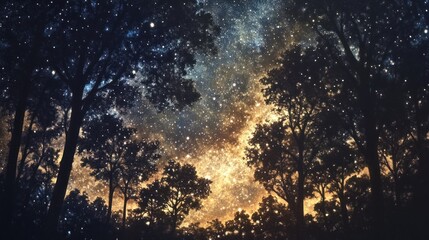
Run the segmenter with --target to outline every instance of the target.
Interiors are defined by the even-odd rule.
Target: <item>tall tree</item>
[[[168,0],[158,1],[138,1],[134,0],[109,2],[90,0],[92,1],[67,1],[65,7],[55,15],[46,31],[50,42],[52,43],[49,61],[57,77],[67,85],[71,96],[70,117],[67,127],[67,133],[58,176],[55,185],[46,225],[47,230],[55,231],[60,211],[67,187],[78,140],[80,129],[85,117],[98,106],[97,99],[103,98],[107,106],[113,107],[120,111],[130,106],[136,96],[133,92],[137,85],[131,77],[138,71],[145,76],[141,82],[145,87],[144,95],[159,109],[167,107],[179,108],[190,104],[198,99],[192,80],[183,78],[186,73],[186,69],[195,63],[194,54],[199,51],[214,53],[214,39],[219,29],[214,25],[210,14],[204,12],[199,4],[195,0],[177,1]]]
[[[395,86],[402,90],[396,97],[396,99],[401,99],[402,103],[396,102],[395,107],[404,109],[407,113],[406,129],[409,129],[409,141],[411,153],[414,154],[417,160],[417,180],[414,189],[415,213],[418,219],[416,222],[420,227],[420,233],[426,233],[426,227],[422,223],[429,212],[429,206],[425,203],[429,197],[429,192],[427,187],[429,183],[429,142],[427,136],[429,132],[429,73],[428,69],[429,63],[429,40],[427,32],[427,25],[429,22],[429,17],[427,4],[422,4],[423,1],[413,1],[412,5],[418,9],[418,14],[413,15],[420,21],[412,21],[409,28],[417,30],[418,38],[404,46],[394,55],[393,60],[395,64],[392,68],[391,74],[399,79],[395,81]],[[403,121],[398,121],[395,125],[398,129],[391,127],[396,135],[405,130]],[[400,120],[404,120],[404,115],[399,115],[401,116]],[[401,161],[404,159],[396,159]]]
[[[107,222],[110,221],[112,210],[112,205],[114,193],[119,184],[120,170],[124,164],[124,157],[126,150],[125,146],[135,131],[135,129],[125,127],[123,121],[118,117],[111,115],[104,115],[95,118],[83,128],[82,140],[79,149],[82,155],[82,166],[89,166],[91,169],[91,175],[97,179],[108,183],[108,203]]]
[[[140,211],[147,213],[154,220],[158,217],[157,214],[162,214],[161,218],[166,217],[170,227],[170,232],[174,235],[178,227],[183,221],[186,215],[193,209],[197,210],[202,207],[202,200],[208,197],[210,193],[210,187],[211,181],[204,178],[198,177],[196,170],[192,165],[186,164],[182,165],[172,160],[170,160],[164,168],[163,176],[160,180],[156,180],[146,188],[143,189],[140,194]]]
[[[411,133],[410,129],[411,125],[405,118],[409,117],[402,112],[400,116],[390,116],[395,118],[394,122],[384,127],[380,134],[379,154],[384,173],[386,175],[388,183],[384,190],[391,193],[395,206],[400,207],[403,202],[407,198],[403,195],[408,195],[411,193],[406,194],[405,190],[407,187],[405,183],[413,176],[417,168],[416,165],[416,152],[412,151],[413,147],[413,142],[410,135]],[[398,109],[401,108],[397,105],[396,105]]]
[[[5,172],[5,188],[1,198],[4,202],[1,207],[2,213],[0,219],[7,230],[13,216],[16,182],[16,170],[25,116],[31,91],[30,91],[35,85],[38,74],[46,71],[45,53],[47,44],[45,31],[51,18],[61,5],[61,2],[56,3],[52,2],[46,4],[42,4],[32,1],[24,1],[18,4],[14,1],[3,1],[0,5],[0,25],[0,55],[1,53],[0,65],[1,81],[0,86],[2,90],[0,95],[2,108],[7,109],[14,115]]]
[[[263,184],[267,190],[275,192],[280,197],[287,201],[290,208],[294,213],[296,218],[296,231],[298,239],[303,239],[304,230],[304,199],[311,195],[311,184],[308,177],[308,173],[326,139],[319,129],[320,121],[319,114],[326,106],[324,99],[331,89],[321,84],[327,76],[326,71],[328,59],[324,57],[323,51],[317,51],[313,48],[306,49],[299,46],[296,46],[284,54],[280,67],[269,72],[267,77],[260,80],[265,86],[263,93],[268,104],[274,104],[276,112],[279,116],[279,121],[258,126],[251,140],[246,156],[249,166],[255,167],[255,179]]]
[[[351,135],[358,144],[360,153],[363,155],[369,170],[372,197],[373,221],[374,238],[378,239],[383,237],[383,196],[381,178],[380,164],[378,153],[379,131],[382,125],[380,110],[383,106],[380,101],[383,97],[386,78],[384,72],[389,70],[392,63],[389,59],[394,50],[405,43],[414,41],[414,26],[404,25],[408,20],[416,15],[408,1],[320,1],[311,0],[307,1],[291,1],[287,8],[291,16],[290,20],[295,21],[300,26],[310,30],[314,36],[319,36],[325,48],[329,50],[329,55],[335,60],[335,64],[344,76],[340,81],[332,84],[343,86],[344,97],[337,104],[341,114]]]
[[[350,200],[346,196],[346,192],[347,180],[351,177],[360,173],[363,168],[363,164],[355,149],[351,146],[342,138],[332,138],[332,147],[321,156],[322,164],[326,167],[325,178],[329,181],[328,191],[333,197],[333,201],[339,205],[339,212],[341,215],[342,222],[340,226],[345,236],[348,236],[349,224],[349,216],[347,206]]]
[[[142,183],[150,178],[157,170],[155,164],[160,157],[159,152],[159,142],[150,142],[131,140],[131,142],[127,143],[124,147],[123,163],[121,164],[120,169],[118,186],[122,193],[123,198],[122,226],[125,230],[127,211],[127,202],[132,199],[136,200],[137,198],[139,188]]]

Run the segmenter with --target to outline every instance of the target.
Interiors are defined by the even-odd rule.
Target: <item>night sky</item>
[[[271,108],[264,103],[259,80],[268,70],[274,67],[282,52],[299,37],[300,42],[304,36],[292,36],[284,12],[283,0],[246,0],[234,1],[224,0],[204,1],[206,10],[212,13],[216,22],[221,28],[221,34],[217,41],[218,54],[214,56],[197,56],[197,64],[189,73],[189,77],[195,80],[197,88],[201,95],[200,101],[180,112],[169,110],[159,113],[142,98],[128,116],[129,123],[139,130],[136,137],[160,141],[163,149],[163,161],[172,159],[193,164],[197,169],[199,175],[213,180],[211,187],[212,192],[208,199],[203,202],[204,207],[197,212],[193,212],[187,217],[186,222],[200,222],[204,224],[208,221],[217,218],[224,220],[231,218],[238,209],[244,209],[251,212],[257,208],[258,204],[266,193],[262,186],[254,181],[252,169],[248,167],[244,158],[244,150],[256,124],[272,117]],[[97,186],[93,186],[94,181],[87,171],[80,168],[79,161],[75,161],[73,174],[69,186],[69,190],[77,187],[86,192],[92,197],[105,193],[105,183],[97,182]],[[118,198],[117,205],[118,210],[121,202]]]

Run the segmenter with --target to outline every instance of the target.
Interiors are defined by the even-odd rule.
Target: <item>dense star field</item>
[[[168,111],[159,113],[143,98],[134,109],[130,110],[128,120],[131,125],[138,128],[137,138],[160,139],[163,150],[162,159],[167,160],[171,158],[178,161],[195,165],[199,174],[212,180],[212,194],[205,200],[203,209],[192,213],[187,218],[188,223],[197,221],[203,223],[216,218],[223,220],[230,218],[237,209],[255,210],[266,192],[253,178],[253,172],[244,159],[245,147],[257,123],[261,123],[272,115],[270,106],[266,105],[262,97],[259,79],[270,69],[276,65],[281,53],[297,38],[291,35],[284,9],[284,1],[278,0],[262,1],[205,1],[205,9],[213,14],[215,20],[221,29],[221,34],[217,40],[218,54],[214,56],[198,56],[195,68],[190,71],[189,77],[195,80],[197,89],[201,94],[201,99],[192,106],[186,108],[180,112]],[[93,185],[92,177],[83,171],[76,161],[70,190],[77,187],[89,193],[91,197],[98,196],[100,192],[105,193],[103,184]],[[122,206],[118,201],[117,210]]]
[[[116,0],[82,0],[70,1],[2,0],[0,4],[0,239],[92,240],[332,240],[429,239],[427,220],[429,213],[429,44],[429,0],[423,0]]]

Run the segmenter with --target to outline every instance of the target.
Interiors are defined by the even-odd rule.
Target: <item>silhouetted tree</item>
[[[196,170],[192,165],[186,164],[182,165],[172,160],[170,160],[164,168],[162,179],[156,180],[141,191],[139,204],[141,213],[148,216],[149,224],[156,224],[160,220],[164,220],[169,225],[171,234],[174,236],[178,226],[182,223],[186,215],[192,210],[199,210],[202,206],[202,200],[208,197],[210,193],[210,187],[211,181],[204,178],[198,177]]]
[[[411,131],[411,140],[413,147],[413,151],[418,159],[418,177],[416,189],[416,198],[421,220],[429,213],[429,206],[425,203],[429,196],[429,191],[427,187],[429,183],[429,143],[426,136],[429,132],[429,70],[428,72],[429,59],[428,54],[429,40],[427,32],[427,28],[429,21],[429,10],[427,4],[422,0],[411,2],[408,8],[404,8],[407,14],[402,23],[407,26],[407,31],[414,31],[408,35],[409,41],[404,41],[399,45],[400,49],[393,54],[392,61],[396,64],[389,69],[389,74],[394,76],[396,86],[401,90],[401,96],[405,90],[405,97],[401,98],[403,102],[401,107],[405,107]],[[426,227],[422,226],[422,232],[427,232]]]
[[[408,198],[403,195],[408,195],[411,193],[406,194],[406,182],[409,181],[416,170],[416,156],[414,152],[412,152],[412,146],[410,132],[407,126],[398,126],[398,124],[404,124],[400,122],[402,117],[397,116],[396,120],[391,124],[384,127],[380,134],[379,154],[380,156],[382,166],[388,182],[386,183],[385,190],[392,194],[388,194],[393,197],[394,204],[398,207]],[[406,117],[408,115],[402,115]]]
[[[8,157],[6,162],[4,191],[1,195],[1,200],[6,201],[1,204],[2,213],[0,219],[6,231],[10,231],[10,225],[14,209],[16,181],[16,171],[23,128],[26,112],[28,108],[29,102],[34,101],[31,97],[39,96],[36,90],[41,75],[51,72],[47,68],[46,56],[47,38],[45,31],[50,20],[62,4],[62,2],[53,2],[42,4],[32,1],[23,1],[18,4],[14,1],[3,1],[0,5],[0,53],[1,57],[0,62],[0,68],[1,80],[0,87],[1,91],[0,96],[0,102],[2,110],[7,110],[13,117],[13,123],[11,129],[11,137],[9,145]]]
[[[137,200],[138,191],[141,184],[149,179],[153,173],[157,170],[155,166],[156,161],[160,158],[159,151],[159,142],[149,142],[132,140],[124,146],[123,161],[120,167],[119,180],[118,185],[123,195],[122,227],[125,228],[127,208],[127,202],[131,199]]]
[[[55,72],[55,76],[68,86],[68,92],[71,96],[70,117],[67,126],[67,133],[58,176],[55,185],[46,225],[47,231],[55,231],[58,218],[65,194],[78,141],[79,132],[85,117],[95,110],[100,110],[100,102],[104,102],[105,112],[112,108],[122,112],[132,105],[138,84],[145,85],[144,95],[159,109],[167,107],[180,108],[190,104],[199,98],[192,81],[183,77],[186,73],[186,69],[195,63],[194,54],[198,52],[214,52],[214,38],[219,31],[214,25],[210,14],[204,12],[195,0],[177,1],[137,1],[131,0],[126,2],[69,1],[51,20],[45,31],[51,43],[49,62]],[[139,71],[143,76],[142,81],[136,81],[132,78]]]
[[[335,200],[325,200],[324,202],[320,201],[314,205],[314,209],[316,213],[315,219],[319,228],[321,228],[321,230],[317,237],[319,239],[323,239],[342,238],[347,235],[342,234],[341,236],[339,229],[343,228],[342,227],[342,218],[339,203]]]
[[[311,195],[311,184],[307,176],[322,146],[325,139],[323,132],[319,131],[320,119],[318,115],[326,106],[324,99],[331,89],[321,84],[328,75],[325,74],[328,62],[323,53],[313,48],[305,49],[298,45],[285,53],[280,67],[269,72],[267,77],[260,80],[265,86],[263,93],[268,104],[274,104],[280,119],[274,122],[258,126],[246,151],[246,157],[249,165],[255,168],[255,179],[263,184],[266,189],[274,192],[286,201],[296,217],[296,230],[298,239],[302,239],[304,224],[304,199]],[[325,68],[325,72],[319,70]]]
[[[350,212],[350,226],[351,230],[350,234],[354,239],[358,239],[363,237],[368,238],[366,233],[371,227],[370,222],[371,218],[369,206],[370,194],[367,190],[370,184],[369,178],[366,174],[361,176],[353,176],[347,180],[346,185],[346,190],[345,195],[348,202],[348,208]]]
[[[104,201],[100,198],[95,199],[93,202],[90,202],[86,193],[81,194],[79,190],[75,189],[69,193],[65,200],[65,202],[60,220],[60,227],[62,235],[66,239],[114,239],[114,234],[108,235],[106,234],[112,231],[108,229],[113,226],[106,224],[105,220],[107,213],[107,207]]]
[[[237,211],[234,215],[234,219],[225,222],[225,237],[222,239],[229,240],[250,240],[255,239],[255,236],[252,222],[250,216],[243,210],[239,210],[241,211]]]
[[[141,216],[141,220],[145,221],[153,228],[158,228],[162,229],[167,228],[168,220],[167,214],[164,209],[167,203],[168,199],[168,194],[169,190],[167,185],[162,184],[160,180],[156,180],[140,191],[140,197],[138,203],[139,207],[136,211],[137,214]]]
[[[208,225],[206,229],[207,234],[208,238],[210,238],[214,240],[219,240],[224,238],[225,234],[225,227],[223,223],[218,219],[211,220],[213,221],[208,222]]]
[[[111,218],[113,197],[115,190],[118,186],[120,178],[120,170],[124,163],[124,155],[127,151],[126,147],[127,143],[136,129],[125,127],[123,121],[118,117],[111,115],[102,115],[102,116],[94,118],[91,122],[84,126],[83,131],[83,135],[79,149],[82,154],[82,166],[89,166],[92,170],[91,175],[95,177],[98,180],[106,181],[108,184],[108,204],[107,221],[109,222]]]
[[[416,31],[416,35],[410,35],[410,41],[405,41],[391,59],[395,64],[389,71],[392,82],[390,101],[394,103],[393,114],[388,115],[396,118],[394,124],[386,129],[387,133],[383,133],[382,139],[389,147],[385,153],[393,154],[395,149],[397,155],[394,160],[399,168],[393,169],[393,160],[390,166],[392,188],[397,195],[395,199],[400,199],[400,204],[404,204],[408,198],[412,200],[404,211],[410,214],[390,218],[405,219],[412,219],[412,221],[402,222],[401,226],[407,225],[410,231],[403,236],[411,235],[428,238],[429,234],[425,223],[429,210],[427,202],[429,191],[427,187],[429,183],[429,142],[427,137],[429,133],[429,76],[428,67],[429,63],[428,52],[429,41],[427,31],[427,25],[429,17],[428,8],[422,1],[413,1],[410,6],[418,12],[403,19],[408,24],[409,28]],[[393,174],[395,171],[400,184],[397,184]],[[398,238],[400,231],[395,231]],[[395,139],[385,139],[391,137]],[[393,229],[398,230],[398,226]]]
[[[339,205],[339,212],[341,215],[342,222],[341,226],[345,234],[348,235],[349,217],[347,206],[349,201],[346,197],[346,191],[347,179],[359,173],[363,168],[363,163],[356,152],[345,140],[340,138],[333,140],[332,148],[321,157],[323,164],[327,166],[327,178],[330,182],[328,190],[333,195],[334,199]]]
[[[341,86],[342,94],[336,97],[337,103],[333,104],[333,108],[338,108],[340,118],[344,120],[344,125],[348,130],[356,143],[359,147],[359,151],[364,158],[369,170],[372,197],[373,221],[373,238],[378,239],[383,237],[383,196],[381,178],[380,163],[378,153],[379,131],[385,122],[382,116],[382,109],[387,106],[382,104],[387,78],[385,73],[396,63],[391,61],[392,53],[402,45],[415,41],[415,28],[407,23],[409,19],[415,19],[418,13],[407,1],[347,1],[343,2],[335,1],[291,1],[287,8],[291,20],[296,22],[300,26],[305,26],[314,36],[318,36],[322,42],[320,46],[328,50],[330,56],[335,60],[334,64],[343,76],[330,84]]]
[[[180,234],[180,239],[187,240],[207,240],[208,238],[207,234],[206,229],[200,226],[200,223],[196,222],[198,223],[193,223],[189,224],[189,226],[181,228],[180,227],[180,231],[179,236]]]
[[[251,215],[252,217],[256,239],[267,239],[277,240],[284,239],[293,238],[293,235],[292,235],[295,224],[294,214],[291,213],[284,204],[279,203],[276,198],[271,195],[263,198],[261,202],[257,211]]]

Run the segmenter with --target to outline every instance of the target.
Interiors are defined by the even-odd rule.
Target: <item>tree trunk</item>
[[[393,170],[392,174],[394,183],[393,182],[394,194],[394,199],[395,205],[398,209],[401,205],[401,197],[402,193],[400,184],[399,182],[398,171],[396,166],[396,162],[394,157],[392,157],[393,166]]]
[[[365,104],[363,109],[364,115],[364,129],[366,146],[366,150],[364,154],[364,157],[368,167],[370,177],[371,195],[371,206],[373,218],[373,239],[383,239],[383,231],[384,225],[383,221],[384,215],[383,194],[381,178],[381,172],[378,155],[378,135],[377,133],[375,115],[373,107],[371,107],[374,103],[367,102],[369,103]],[[369,97],[364,102],[371,101]]]
[[[44,94],[46,94],[45,91],[47,87],[47,85],[45,84],[42,91],[41,92],[37,99],[37,104],[31,115],[30,122],[27,131],[25,144],[21,154],[21,159],[18,168],[17,179],[19,180],[21,176],[23,173],[24,168],[26,159],[27,158],[29,154],[29,150],[28,149],[30,146],[30,144],[33,132],[33,126],[35,123],[36,113],[41,110],[40,109],[43,102],[42,99]],[[46,131],[46,129],[43,130]]]
[[[83,88],[79,91],[74,91],[72,102],[72,110],[71,117],[64,147],[63,155],[60,164],[58,176],[53,191],[53,193],[46,221],[45,229],[46,237],[51,238],[56,235],[58,221],[66,192],[71,171],[78,140],[80,128],[83,120],[82,105]]]
[[[128,196],[127,196],[124,194],[123,212],[122,221],[122,228],[125,229],[126,225],[126,220],[127,206]]]
[[[17,105],[15,111],[11,140],[9,144],[9,150],[6,168],[5,184],[4,201],[2,204],[3,211],[1,218],[3,222],[1,225],[4,226],[6,231],[9,231],[13,216],[15,200],[16,180],[17,161],[21,142],[22,134],[22,130],[24,122],[25,114],[27,103],[28,96],[30,91],[31,78],[33,71],[34,67],[31,65],[34,63],[29,63],[27,67],[25,68],[23,73],[19,82],[21,89]]]
[[[114,191],[113,181],[112,177],[109,181],[109,186],[108,203],[108,209],[106,221],[107,223],[111,223],[110,222],[112,211],[112,207]]]
[[[421,234],[426,233],[422,237],[426,239],[429,237],[429,234],[427,230],[427,217],[429,214],[429,204],[427,204],[429,197],[429,150],[426,141],[427,132],[424,129],[423,125],[427,118],[420,108],[416,94],[412,94],[415,110],[414,116],[416,121],[415,125],[417,138],[415,142],[415,148],[417,152],[418,162],[417,182],[415,190],[414,205],[413,209],[415,216],[416,233],[417,232]]]
[[[349,230],[349,225],[348,214],[347,205],[345,200],[344,191],[341,191],[343,192],[339,194],[339,198],[341,213],[341,217],[342,219],[344,232],[347,237]]]
[[[17,177],[18,181],[23,173],[25,165],[26,158],[28,157],[29,153],[28,149],[30,144],[30,140],[32,136],[32,128],[34,124],[35,117],[35,113],[33,113],[33,115],[31,117],[30,123],[28,128],[27,131],[25,144],[21,154],[21,159],[18,168]]]
[[[296,226],[297,236],[297,240],[300,240],[304,239],[304,216],[304,189],[303,158],[303,153],[301,149],[299,155],[299,160],[297,164],[298,176],[298,182],[297,203],[297,217],[296,215],[297,221]]]
[[[172,224],[171,229],[172,227],[171,232],[171,234],[173,238],[176,237],[176,232],[178,217],[178,215],[176,207],[173,208]]]
[[[418,181],[416,195],[416,200],[427,210],[429,210],[427,206],[426,202],[429,197],[429,192],[428,188],[429,182],[429,156],[427,146],[425,145],[425,141],[427,133],[422,126],[425,121],[426,115],[425,117],[419,105],[419,101],[415,93],[412,95],[415,111],[415,116],[416,123],[415,125],[417,138],[415,143],[417,152],[418,160]]]
[[[321,198],[321,211],[323,215],[324,223],[325,227],[327,227],[328,219],[327,215],[325,214],[327,213],[326,210],[326,201],[325,186],[322,186],[321,189],[321,194],[320,192]]]

